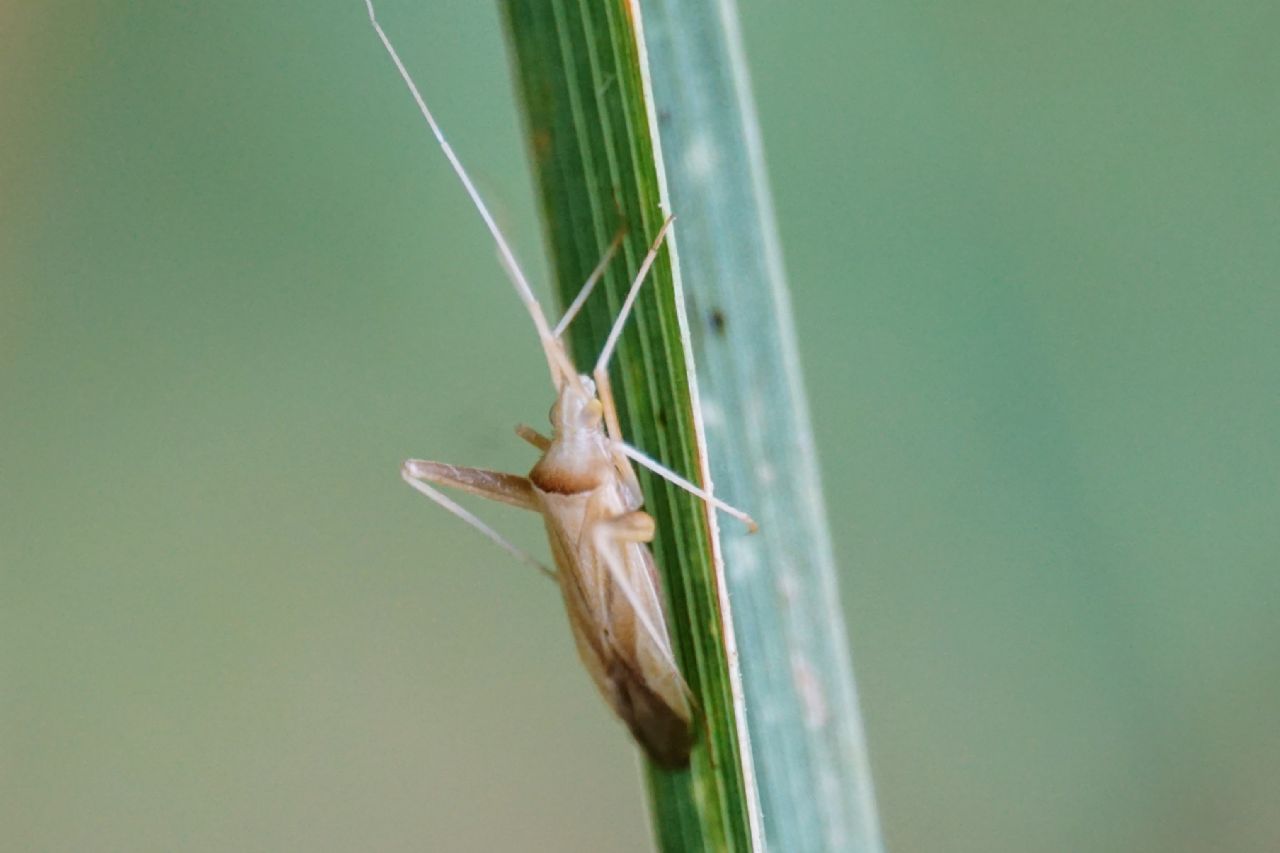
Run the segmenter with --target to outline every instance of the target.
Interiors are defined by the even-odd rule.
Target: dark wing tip
[[[638,677],[627,670],[623,672],[615,672],[614,682],[618,691],[619,714],[648,756],[654,763],[667,770],[679,770],[688,767],[695,734],[690,719],[683,713],[670,705]]]

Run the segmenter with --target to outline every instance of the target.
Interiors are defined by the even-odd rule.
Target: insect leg
[[[634,543],[644,544],[652,541],[655,531],[653,518],[643,511],[634,511],[597,522],[593,531],[598,552],[603,556],[604,563],[615,583],[634,609],[638,620],[652,640],[655,648],[677,683],[679,689],[692,708],[698,708],[698,702],[676,664],[665,624],[663,604],[656,571],[651,555],[646,551],[644,578],[650,605],[662,621],[661,631],[647,615],[650,611],[639,605],[639,595],[627,578],[619,548]]]
[[[518,436],[544,453],[550,449],[552,443],[550,439],[540,433],[528,425],[521,423],[516,426],[515,431]]]
[[[526,478],[516,475],[422,460],[411,459],[402,464],[401,477],[412,487],[469,524],[518,559],[533,566],[553,580],[557,574],[535,558],[512,544],[479,518],[431,485],[436,484],[454,487],[482,497],[526,509],[538,511],[531,485]]]
[[[616,449],[628,458],[713,506],[742,521],[752,533],[758,531],[758,525],[748,514],[722,501],[703,489],[695,485],[632,446],[620,441],[615,443]]]
[[[592,528],[593,541],[616,587],[631,606],[637,620],[666,664],[678,673],[665,624],[660,629],[650,614],[657,614],[658,619],[662,620],[662,604],[649,561],[645,562],[643,574],[647,601],[642,598],[627,570],[622,550],[630,545],[651,542],[655,532],[654,520],[647,512],[633,511],[597,521]]]
[[[411,481],[425,481],[459,489],[487,499],[504,503],[523,509],[539,511],[531,482],[527,478],[519,475],[417,459],[409,459],[402,464],[402,476]]]

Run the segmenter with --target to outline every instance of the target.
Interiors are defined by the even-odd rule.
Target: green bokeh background
[[[509,428],[542,419],[549,397],[533,337],[483,235],[367,27],[360,2],[0,2],[0,850],[644,850],[649,845],[633,751],[578,667],[554,589],[402,486],[395,467],[408,454],[521,471],[532,462]],[[1272,851],[1280,847],[1280,132],[1280,8],[1273,3],[792,3],[742,0],[741,9],[785,244],[887,841],[892,851]],[[532,194],[496,10],[491,2],[383,0],[381,14],[531,267],[543,271]],[[490,517],[537,549],[537,522],[499,508]]]

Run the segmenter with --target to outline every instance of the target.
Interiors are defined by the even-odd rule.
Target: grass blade
[[[640,40],[632,4],[619,0],[504,0],[501,5],[510,36],[560,302],[568,305],[622,226],[627,230],[619,254],[570,330],[570,343],[579,364],[590,364],[602,345],[649,240],[660,229],[667,207],[654,145],[654,117],[642,73]],[[650,765],[647,770],[656,835],[664,851],[752,850],[752,789],[744,781],[744,750],[739,738],[740,697],[730,664],[727,600],[715,569],[715,523],[697,500],[641,470],[647,510],[656,518],[659,534],[652,547],[663,576],[673,640],[682,670],[700,705],[702,731],[688,771],[667,772]],[[623,428],[630,441],[689,479],[702,481],[705,470],[687,350],[687,331],[671,245],[655,266],[615,357],[613,371]]]
[[[879,852],[882,848],[859,711],[835,581],[835,570],[794,338],[788,296],[733,0],[697,3],[674,0],[638,0],[643,9],[654,95],[664,117],[660,127],[672,201],[681,221],[681,266],[686,289],[712,471],[719,496],[753,511],[763,530],[750,538],[729,530],[725,538],[728,587],[733,600],[756,782],[770,850]]]

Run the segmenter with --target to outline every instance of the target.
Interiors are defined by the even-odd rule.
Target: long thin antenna
[[[467,192],[496,243],[505,267],[509,272],[518,294],[532,317],[539,337],[545,342],[554,338],[540,306],[516,260],[513,252],[467,172],[449,143],[396,50],[377,19],[372,0],[365,0],[370,21],[375,31],[413,97],[445,155]],[[554,364],[551,369],[556,373]]]
[[[556,337],[544,337],[539,330],[539,337],[549,368],[553,385],[558,389],[566,382],[586,394],[574,365],[568,356],[561,341]],[[516,282],[520,271],[513,267],[506,256],[499,254],[499,261],[511,281]]]
[[[655,260],[668,231],[675,218],[672,214],[665,221],[643,261],[620,310],[595,366],[595,373],[605,370],[634,303],[651,267]]]
[[[625,228],[620,228],[597,266],[592,272],[578,294],[568,308],[553,330],[553,335],[559,339],[567,329],[597,285],[620,246],[625,234]]]

